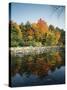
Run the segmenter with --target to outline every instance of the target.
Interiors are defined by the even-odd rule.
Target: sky
[[[23,22],[24,24],[28,21],[30,21],[30,23],[32,23],[36,22],[41,18],[45,21],[46,21],[48,25],[52,24],[53,25],[56,27],[58,27],[65,30],[65,6],[60,6],[52,5],[38,4],[32,4],[18,3],[11,3],[11,20],[12,20],[18,23],[19,24]],[[59,8],[59,9],[56,8],[60,7]]]

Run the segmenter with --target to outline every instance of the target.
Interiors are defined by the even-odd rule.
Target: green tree
[[[10,25],[11,29],[10,27],[11,32],[10,30],[11,34],[11,47],[15,47],[19,46],[22,39],[22,35],[20,30],[19,25],[16,24],[18,23],[10,22]]]
[[[53,25],[49,25],[49,29],[50,31],[54,31],[55,30]]]

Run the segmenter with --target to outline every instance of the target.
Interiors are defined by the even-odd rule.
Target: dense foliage
[[[11,35],[10,42],[11,40],[11,47],[24,46],[53,46],[57,45],[64,46],[65,44],[65,31],[64,30],[57,27],[56,28],[52,25],[50,25],[48,26],[46,22],[44,20],[40,19],[36,22],[38,23],[30,23],[28,20],[26,24],[21,23],[19,26],[17,23],[16,23],[12,21],[9,22],[9,27],[10,25],[9,31]]]

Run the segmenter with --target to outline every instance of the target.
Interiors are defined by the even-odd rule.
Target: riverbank
[[[11,53],[11,55],[13,55],[18,56],[16,55],[21,56],[28,55],[33,53],[34,54],[38,54],[50,51],[51,50],[55,50],[53,51],[57,50],[61,50],[61,48],[64,49],[64,47],[58,46],[51,46],[39,47],[35,47],[29,46],[31,47],[12,47],[9,49]]]

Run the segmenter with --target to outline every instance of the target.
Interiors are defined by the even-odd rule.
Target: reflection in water
[[[65,80],[64,77],[64,68],[65,64],[64,51],[52,51],[48,53],[39,54],[37,55],[33,55],[33,54],[22,57],[18,57],[14,56],[11,57],[11,74],[12,86],[22,86],[35,85],[39,85],[54,84],[63,84]]]

